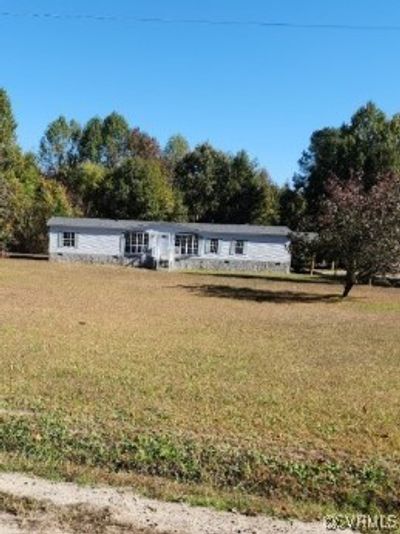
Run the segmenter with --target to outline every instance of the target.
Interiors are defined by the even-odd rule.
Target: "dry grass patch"
[[[241,479],[247,492],[290,494],[289,487],[295,487],[295,498],[302,498],[302,487],[308,488],[303,498],[334,500],[337,493],[363,507],[368,484],[380,486],[370,499],[379,507],[382,495],[398,490],[400,391],[400,289],[358,287],[347,302],[337,298],[341,288],[334,284],[312,283],[294,278],[287,281],[271,280],[261,276],[216,276],[153,272],[114,267],[52,264],[5,260],[0,263],[0,322],[2,375],[1,390],[4,428],[18,423],[22,438],[8,447],[37,456],[43,440],[51,450],[51,437],[42,435],[49,427],[49,416],[66,440],[59,442],[68,448],[76,435],[81,441],[97,439],[96,451],[107,451],[96,464],[140,470],[140,455],[132,462],[132,450],[112,449],[111,444],[132,443],[141,436],[156,438],[155,450],[142,461],[154,466],[162,455],[176,454],[197,459],[193,471],[202,482],[205,452],[215,445],[217,458],[230,446],[229,458],[240,457],[240,476],[231,478],[223,471],[221,484],[240,487]],[[31,417],[22,431],[21,418],[4,416],[4,410],[33,410],[41,416],[37,419]],[[259,453],[275,460],[278,472],[274,478],[258,457]],[[90,462],[93,444],[75,453],[75,460]],[[125,464],[109,460],[122,451],[129,458]],[[256,471],[260,469],[259,480],[274,480],[267,492],[265,484],[257,486]],[[181,470],[161,469],[163,476],[180,477]],[[346,474],[336,479],[336,464],[344,467]],[[289,467],[279,482],[285,461]],[[362,469],[368,469],[364,481],[360,479]],[[167,450],[160,449],[159,435]],[[30,435],[29,447],[22,444]],[[254,475],[245,474],[248,465]],[[337,482],[348,487],[335,488]]]

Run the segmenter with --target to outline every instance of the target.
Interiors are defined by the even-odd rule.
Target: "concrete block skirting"
[[[258,272],[262,271],[290,273],[290,263],[280,263],[256,260],[246,260],[234,259],[212,258],[208,259],[202,258],[177,258],[174,263],[169,265],[169,270],[199,270],[222,271],[242,271]],[[91,264],[110,264],[123,265],[135,267],[142,267],[155,268],[154,261],[149,257],[145,256],[130,257],[93,254],[54,253],[50,255],[50,261],[59,262],[75,263],[79,262]]]
[[[50,261],[59,262],[75,263],[104,264],[124,264],[124,260],[127,259],[121,256],[117,256],[96,254],[90,255],[92,254],[65,253],[67,254],[59,253],[52,253],[49,257]]]

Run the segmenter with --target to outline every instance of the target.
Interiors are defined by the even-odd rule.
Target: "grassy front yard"
[[[290,276],[285,282],[275,277],[164,273],[103,266],[65,265],[4,259],[0,264],[0,359],[1,363],[0,444],[4,469],[23,467],[38,472],[43,469],[76,478],[85,473],[93,479],[141,482],[155,493],[155,479],[160,489],[169,480],[168,497],[213,501],[218,493],[221,502],[250,502],[255,509],[270,507],[277,512],[307,516],[310,509],[394,510],[399,506],[400,482],[400,289],[357,287],[348,301],[339,299],[340,285]]]

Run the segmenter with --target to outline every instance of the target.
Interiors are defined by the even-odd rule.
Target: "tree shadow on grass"
[[[340,294],[322,294],[291,291],[287,290],[279,291],[275,291],[264,289],[255,289],[247,287],[238,287],[226,285],[192,285],[194,286],[181,285],[179,287],[187,290],[199,296],[208,297],[214,297],[257,302],[268,302],[285,304],[290,303],[316,303],[320,302],[331,303],[336,303],[342,300]]]
[[[185,274],[187,275],[206,276],[220,278],[252,280],[252,279],[259,280],[263,280],[271,282],[288,282],[302,284],[343,284],[343,277],[336,275],[336,276],[328,274],[320,274],[312,276],[310,275],[298,275],[298,278],[294,275],[276,274],[277,275],[263,274],[221,272],[193,271],[186,271]]]

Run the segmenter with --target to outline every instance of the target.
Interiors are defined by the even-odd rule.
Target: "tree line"
[[[0,249],[28,252],[46,251],[47,245],[46,220],[53,215],[58,215],[153,220],[286,225],[296,233],[293,239],[294,263],[300,270],[309,255],[319,254],[340,264],[347,270],[347,293],[359,279],[365,279],[381,271],[392,272],[399,268],[400,246],[400,114],[389,117],[372,103],[362,106],[347,122],[337,128],[328,127],[313,132],[309,146],[299,159],[299,171],[290,183],[280,187],[274,183],[267,172],[243,150],[233,155],[217,149],[209,143],[202,143],[192,148],[182,135],[174,135],[162,148],[156,139],[137,127],[132,127],[122,115],[114,112],[104,118],[94,117],[83,125],[61,116],[50,123],[45,131],[37,154],[25,153],[16,142],[16,124],[6,91],[0,89]],[[318,241],[304,238],[303,232],[318,233]]]
[[[83,125],[61,116],[50,123],[45,131],[37,154],[23,152],[16,141],[16,124],[7,93],[0,89],[0,248],[26,252],[37,252],[46,250],[46,220],[52,215],[60,215],[130,219],[227,223],[276,224],[280,221],[279,207],[280,189],[270,178],[266,170],[260,167],[244,150],[231,154],[218,150],[209,143],[203,143],[192,148],[182,135],[174,135],[162,148],[156,139],[137,127],[132,127],[123,116],[115,112],[104,118],[94,117]]]

